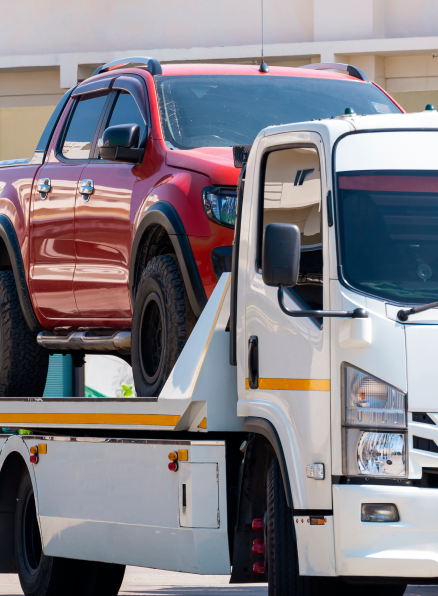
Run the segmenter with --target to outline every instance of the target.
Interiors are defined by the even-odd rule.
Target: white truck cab
[[[238,390],[238,415],[266,420],[275,428],[283,449],[291,489],[301,574],[351,577],[438,578],[438,446],[438,409],[436,356],[434,350],[438,343],[438,311],[434,308],[409,310],[415,305],[438,305],[438,120],[435,110],[411,115],[350,116],[264,129],[257,138],[248,158],[240,220],[235,322]],[[314,529],[309,522],[308,511],[325,517],[324,527]]]
[[[433,110],[411,115],[389,115],[382,103],[376,116],[347,115],[329,119],[267,128],[257,136],[239,180],[232,273],[223,274],[159,397],[87,399],[1,399],[0,426],[28,432],[0,437],[0,572],[17,571],[25,594],[43,596],[85,588],[90,596],[116,596],[127,564],[203,574],[231,574],[231,583],[269,581],[269,596],[311,596],[332,591],[344,595],[402,596],[408,583],[438,583],[438,371],[434,350],[438,345],[438,159],[438,114]],[[236,166],[247,151],[235,147]]]

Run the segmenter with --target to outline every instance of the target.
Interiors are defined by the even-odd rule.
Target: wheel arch
[[[164,230],[171,244],[181,271],[188,299],[194,314],[198,319],[207,302],[207,298],[191,247],[183,225],[176,211],[172,205],[164,201],[160,201],[149,208],[138,225],[134,238],[131,251],[129,278],[131,304],[134,308],[137,285],[139,279],[142,249],[158,228]]]
[[[21,479],[24,473],[29,473],[34,490],[37,509],[38,509],[36,486],[36,481],[33,469],[26,461],[26,457],[29,453],[23,440],[18,437],[10,437],[4,446],[2,451],[0,475],[0,573],[15,573],[17,569],[15,558],[15,512],[17,500],[17,495]]]
[[[1,214],[0,217],[0,270],[12,270],[13,272],[19,299],[23,315],[30,330],[35,333],[41,331],[42,328],[37,319],[31,302],[26,279],[24,266],[18,238],[12,223],[5,215]]]

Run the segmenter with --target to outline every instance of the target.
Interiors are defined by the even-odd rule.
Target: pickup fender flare
[[[3,241],[6,247],[14,276],[21,308],[27,324],[31,332],[36,333],[43,330],[36,316],[31,302],[27,285],[23,261],[19,243],[14,227],[9,218],[2,214],[0,217],[0,237]]]
[[[160,201],[149,208],[141,220],[134,237],[131,252],[129,275],[129,284],[132,309],[135,303],[137,255],[143,235],[150,226],[158,225],[164,228],[169,236],[173,246],[182,275],[189,301],[195,315],[198,319],[207,302],[207,298],[188,238],[183,225],[176,211],[172,205],[164,201]]]
[[[244,419],[242,431],[261,435],[269,441],[273,448],[277,457],[282,475],[287,503],[289,508],[293,509],[293,503],[288,471],[283,449],[279,436],[273,424],[264,418],[249,416]]]

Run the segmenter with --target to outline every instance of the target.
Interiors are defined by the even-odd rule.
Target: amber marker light
[[[170,452],[168,455],[168,459],[172,462],[174,462],[178,460],[178,452]]]
[[[34,455],[38,453],[38,449],[37,446],[31,446],[30,449],[30,453]]]

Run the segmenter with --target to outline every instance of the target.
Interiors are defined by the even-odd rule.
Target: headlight
[[[344,422],[344,473],[349,476],[403,477],[407,475],[406,415],[406,394],[369,374],[344,363],[342,372],[343,378]]]
[[[210,219],[216,223],[232,228],[234,228],[236,215],[237,194],[236,189],[231,188],[211,186],[203,189],[203,203],[205,212]]]

